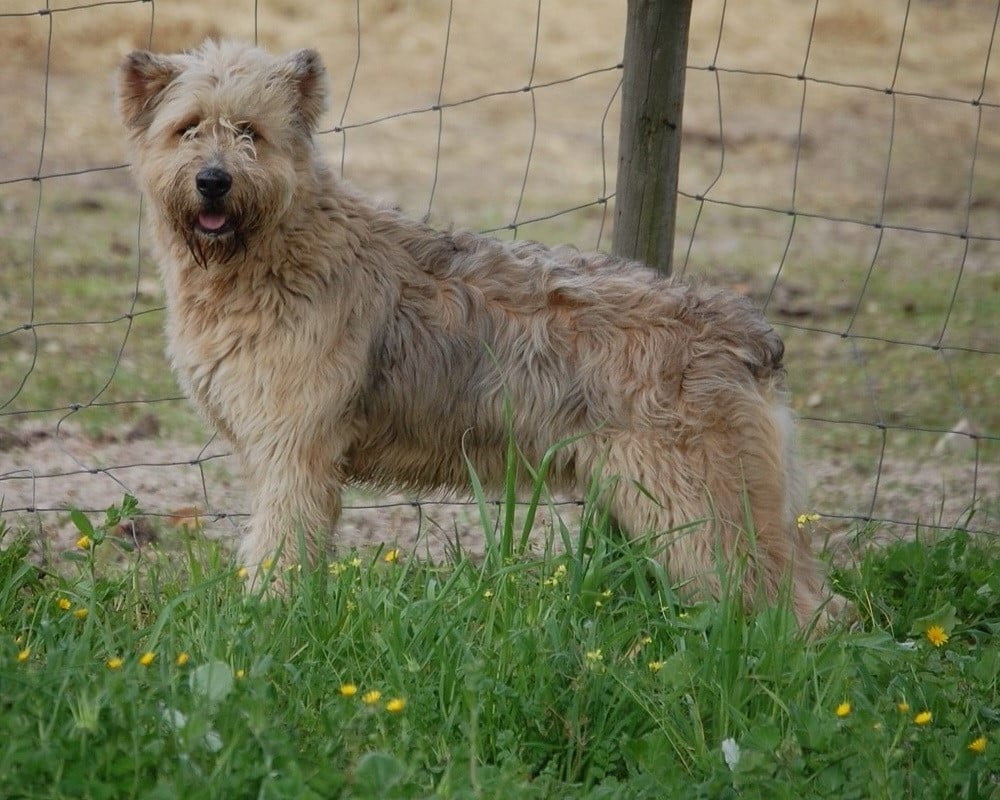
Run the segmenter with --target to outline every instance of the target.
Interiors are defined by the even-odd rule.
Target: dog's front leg
[[[289,567],[304,562],[314,565],[324,556],[333,530],[341,511],[342,470],[340,464],[344,449],[330,436],[320,431],[286,423],[270,429],[269,435],[243,450],[242,456],[252,497],[252,516],[238,550],[239,561],[253,573],[273,565],[277,575]]]

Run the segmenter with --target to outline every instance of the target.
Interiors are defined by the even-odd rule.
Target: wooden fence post
[[[625,44],[618,170],[616,188],[613,254],[642,261],[666,274],[670,273],[672,264],[687,48],[692,0],[628,0]]]

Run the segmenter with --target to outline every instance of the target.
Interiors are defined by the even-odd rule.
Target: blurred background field
[[[124,53],[137,46],[173,52],[211,36],[255,40],[275,51],[309,46],[320,51],[330,72],[333,99],[318,144],[350,181],[434,222],[590,249],[611,247],[625,4],[514,0],[504,3],[383,0],[322,4],[296,0],[88,4],[8,0],[0,11],[0,337],[0,495],[5,522],[35,526],[65,545],[67,505],[101,509],[131,490],[160,528],[226,513],[225,529],[246,506],[234,467],[182,399],[162,353],[162,294],[142,229],[143,209],[127,173],[125,147],[113,103],[113,70]],[[886,3],[698,0],[689,47],[676,258],[677,272],[744,290],[764,305],[788,342],[787,361],[812,490],[810,508],[824,515],[818,528],[846,546],[868,519],[882,520],[880,533],[911,535],[916,524],[1000,529],[1000,268],[1000,68],[993,52],[997,1],[895,0]],[[439,552],[449,538],[475,539],[469,509],[458,505],[368,507],[382,502],[359,491],[347,521],[347,542],[391,541]]]

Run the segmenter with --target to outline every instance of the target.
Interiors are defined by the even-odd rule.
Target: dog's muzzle
[[[203,209],[199,214],[197,220],[197,229],[201,233],[213,236],[219,236],[229,232],[231,228],[229,219],[224,210],[223,203],[232,186],[232,177],[226,170],[216,167],[206,167],[198,171],[195,177],[195,186],[204,203]]]

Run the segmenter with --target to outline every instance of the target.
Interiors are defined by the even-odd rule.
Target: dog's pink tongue
[[[200,226],[207,230],[213,231],[221,229],[226,224],[226,216],[222,214],[216,214],[204,212],[199,214],[198,222]]]

